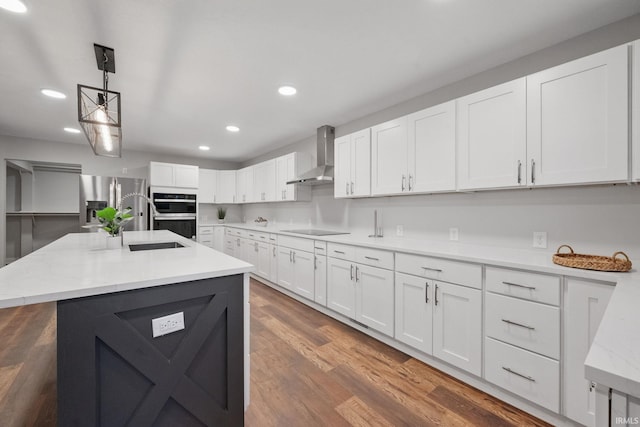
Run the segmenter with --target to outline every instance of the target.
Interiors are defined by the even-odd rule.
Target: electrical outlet
[[[396,231],[396,235],[400,237],[402,237],[404,232],[403,231],[403,225],[397,225]]]
[[[125,167],[126,168],[122,168],[122,174],[126,175],[128,173],[128,169]]]
[[[165,335],[174,332],[185,329],[184,320],[184,312],[179,312],[177,313],[171,314],[163,317],[152,319],[152,333],[154,338],[156,337]]]
[[[547,232],[533,232],[533,247],[536,248],[547,248]]]
[[[459,239],[459,229],[454,227],[449,229],[449,239],[452,241],[458,241]]]

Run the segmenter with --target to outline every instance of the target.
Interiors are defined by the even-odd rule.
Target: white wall
[[[40,212],[78,212],[79,198],[79,174],[74,172],[68,172],[36,170],[33,175],[33,187],[34,191],[33,198],[34,205],[32,210]]]

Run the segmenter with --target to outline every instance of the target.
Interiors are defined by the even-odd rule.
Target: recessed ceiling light
[[[49,89],[43,89],[42,88],[41,93],[46,96],[58,99],[65,99],[66,95],[63,93],[55,90]]]
[[[232,125],[228,125],[227,127],[226,125],[226,130],[230,132],[239,132],[239,127]]]
[[[24,13],[28,10],[26,6],[22,1],[18,0],[0,0],[0,8],[2,8],[9,11],[17,13]]]
[[[72,133],[77,134],[81,132],[79,129],[69,127],[65,127],[64,130],[65,131],[69,133]]]
[[[208,146],[202,145],[198,147],[200,150],[205,151],[209,151],[210,149],[210,147]]]
[[[278,91],[281,95],[290,96],[294,95],[297,93],[297,89],[291,86],[281,86],[278,90]]]

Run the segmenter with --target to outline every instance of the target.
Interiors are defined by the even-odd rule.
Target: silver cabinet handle
[[[501,318],[502,322],[512,325],[524,328],[530,330],[535,330],[535,327],[528,326],[520,323],[514,322],[506,319],[502,319]]]
[[[274,241],[277,239],[273,238],[270,237],[269,239],[270,241]]]
[[[274,245],[273,250],[273,257],[276,257],[276,248]]]
[[[350,269],[350,275],[352,282],[354,278],[353,272],[354,274],[354,268],[353,264],[351,264]]]
[[[317,256],[314,255],[314,270],[317,270]]]
[[[521,170],[522,164],[520,160],[518,160],[517,173],[517,183],[520,184],[521,184]]]
[[[528,286],[505,281],[502,282],[502,283],[508,286],[510,286],[522,288],[532,290],[536,290],[536,287]]]
[[[529,376],[521,374],[507,367],[504,367],[503,365],[502,369],[510,373],[525,379],[532,382],[536,382],[535,379]]]
[[[237,246],[240,247],[240,239],[237,239]]]
[[[358,274],[359,270],[359,268],[360,267],[356,266],[355,277],[357,283],[359,280]]]
[[[405,191],[406,177],[405,175],[402,175],[402,183],[401,187],[402,191]]]
[[[290,262],[294,262],[292,260],[292,251],[290,251]]]
[[[296,254],[294,250],[293,255],[293,263],[295,263],[295,256]]]
[[[320,250],[324,250],[324,248],[318,247],[314,247],[314,249]]]
[[[531,183],[534,184],[535,184],[535,160],[533,159],[531,159]]]
[[[250,237],[254,237],[254,235],[250,233],[249,234]]]
[[[350,194],[353,195],[354,191],[354,183],[352,180],[350,190]]]
[[[424,267],[421,267],[422,269],[435,272],[441,272],[444,270],[440,269],[439,269],[427,267],[422,266]]]
[[[435,291],[434,295],[435,303],[436,307],[438,304],[438,286],[436,283],[435,287]]]
[[[349,182],[344,183],[346,184],[346,195],[349,195],[350,194],[349,189]]]
[[[590,382],[589,387],[589,392],[593,392],[593,391],[596,387],[596,383],[594,382]]]
[[[413,178],[411,174],[409,174],[408,185],[408,190],[411,191],[412,191],[412,180]]]
[[[345,252],[336,250],[332,251],[336,253],[343,254],[344,256]]]
[[[425,293],[425,303],[429,303],[428,293],[429,289],[429,284],[428,282],[424,283],[426,284]]]
[[[258,248],[258,244],[256,241],[254,245],[255,251],[256,252],[260,251],[259,250]]]
[[[372,257],[366,256],[365,257],[365,258],[370,260],[379,261],[379,258]]]

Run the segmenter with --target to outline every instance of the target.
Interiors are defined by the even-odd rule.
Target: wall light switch
[[[459,239],[459,229],[457,228],[450,228],[449,231],[449,239],[452,241],[458,241]]]
[[[547,232],[533,232],[533,247],[536,248],[547,248]]]
[[[163,317],[152,319],[152,333],[154,338],[156,337],[165,335],[174,332],[185,329],[184,320],[184,312],[179,312],[177,313],[171,314]]]
[[[396,231],[396,235],[400,237],[404,236],[403,235],[403,225],[397,225]]]

